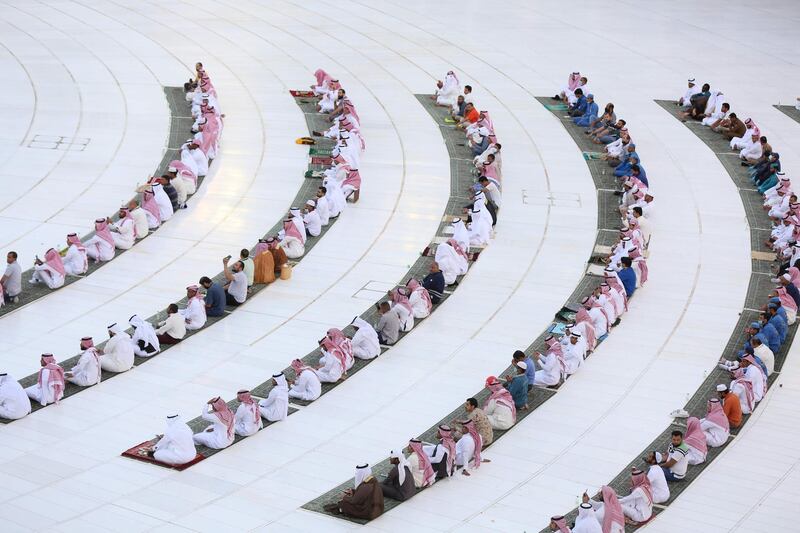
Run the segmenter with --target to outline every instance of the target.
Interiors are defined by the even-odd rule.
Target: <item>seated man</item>
[[[683,439],[683,432],[676,430],[671,433],[671,442],[665,455],[664,460],[659,462],[664,472],[665,479],[669,482],[674,482],[681,481],[685,476],[688,466],[688,457],[689,449]]]
[[[316,370],[317,375],[322,383],[335,383],[346,377],[346,372],[349,366],[348,355],[329,338],[325,337],[319,342],[321,349],[321,355],[319,361],[319,365]]]
[[[689,465],[696,465],[705,462],[707,451],[707,444],[705,436],[701,426],[700,420],[695,417],[689,417],[687,420],[687,426],[684,441],[688,449],[687,460]]]
[[[431,314],[433,304],[429,292],[415,279],[411,277],[406,284],[405,292],[407,290],[408,301],[411,306],[413,317],[417,319],[425,318]]]
[[[323,510],[335,514],[343,514],[350,517],[368,520],[372,520],[383,514],[384,508],[383,493],[380,485],[372,475],[372,471],[367,463],[356,467],[354,482],[354,489],[347,489],[339,501],[325,505]]]
[[[630,298],[636,290],[637,280],[635,271],[632,267],[633,261],[630,257],[622,257],[619,261],[621,268],[617,271],[617,275],[622,283],[627,297]]]
[[[431,265],[430,269],[430,273],[423,278],[422,285],[429,293],[432,304],[438,304],[441,300],[444,292],[445,284],[445,280],[444,275],[440,269],[438,263],[434,261]]]
[[[730,435],[730,424],[725,414],[721,403],[718,398],[711,398],[707,403],[707,416],[700,420],[700,426],[705,436],[707,445],[713,447],[720,447],[726,443]]]
[[[718,384],[716,388],[718,393],[719,399],[722,404],[724,413],[728,421],[730,428],[736,428],[740,426],[742,421],[742,414],[741,405],[737,396],[734,392],[730,391],[726,384]]]
[[[381,352],[380,343],[377,332],[372,326],[360,317],[355,317],[352,322],[352,325],[356,331],[351,339],[353,355],[358,359],[369,360],[378,356]]]
[[[28,415],[31,411],[31,403],[25,391],[19,383],[6,373],[0,373],[0,418],[11,420],[15,420],[20,419]]]
[[[288,218],[284,221],[280,245],[284,250],[288,258],[295,259],[303,256],[305,252],[305,245],[307,234],[300,209],[296,207],[291,207]]]
[[[322,221],[316,209],[316,203],[313,199],[306,202],[306,207],[303,212],[303,221],[307,235],[314,237],[320,236],[322,225]]]
[[[34,270],[30,284],[45,283],[49,289],[56,289],[64,286],[66,271],[61,256],[54,248],[50,248],[46,253],[44,263],[37,256],[34,263]]]
[[[216,317],[222,316],[224,314],[226,298],[226,294],[223,288],[220,284],[215,282],[205,275],[199,281],[201,286],[206,290],[206,294],[204,300],[205,311],[207,316]]]
[[[258,403],[258,408],[260,415],[271,422],[283,420],[288,416],[289,394],[288,383],[282,371],[272,375],[272,386],[266,399],[262,400]]]
[[[652,451],[643,459],[648,466],[647,475],[653,498],[653,503],[660,504],[668,501],[670,497],[670,490],[665,477],[664,471],[659,465],[663,459],[661,453]]]
[[[198,285],[191,285],[186,288],[187,292],[187,307],[179,312],[185,322],[185,329],[192,331],[197,330],[203,327],[207,320],[206,305],[200,292]]]
[[[84,245],[88,256],[96,262],[109,261],[114,258],[115,252],[115,242],[108,225],[107,219],[103,218],[95,220],[95,235],[88,239]]]
[[[695,78],[688,78],[688,88],[684,95],[677,101],[677,105],[682,107],[686,107],[690,106],[691,101],[691,97],[700,92],[700,88],[696,84]]]
[[[134,363],[134,344],[131,338],[122,328],[119,324],[115,323],[108,327],[109,340],[106,343],[101,353],[100,365],[103,370],[116,373],[124,372],[131,369]]]
[[[234,432],[235,416],[224,400],[219,397],[215,397],[208,401],[201,414],[202,419],[212,423],[211,425],[199,433],[193,435],[193,440],[195,444],[199,444],[214,449],[224,449],[233,443],[235,433]]]
[[[733,138],[742,137],[746,132],[747,128],[744,122],[739,119],[736,113],[730,113],[727,119],[723,119],[715,131],[719,132],[728,140],[732,140]]]
[[[182,465],[194,460],[197,454],[193,439],[193,435],[192,431],[186,423],[181,419],[179,415],[175,414],[167,417],[165,434],[158,436],[158,440],[149,453],[156,461],[171,465]]]
[[[134,222],[134,232],[136,236],[136,239],[141,239],[145,237],[149,234],[149,223],[146,211],[142,208],[136,200],[132,198],[127,205],[127,208]]]
[[[460,86],[459,81],[453,71],[448,71],[443,81],[437,81],[437,89],[435,93],[435,97],[437,105],[451,107],[454,103],[460,91]]]
[[[186,329],[185,320],[179,312],[178,306],[173,303],[167,307],[168,318],[160,323],[160,327],[155,331],[160,345],[171,345],[179,342],[186,336]]]
[[[381,484],[381,489],[384,497],[400,501],[404,501],[415,495],[416,491],[414,480],[409,463],[402,452],[397,453],[393,449],[390,453],[390,464],[393,465],[386,478]]]
[[[472,467],[476,469],[480,467],[481,461],[481,451],[483,442],[472,419],[458,421],[463,426],[464,432],[463,436],[456,442],[456,465],[462,467],[462,474],[466,476],[470,475],[469,469]]]
[[[229,268],[228,264],[230,260],[230,256],[223,258],[224,275],[228,282],[225,286],[226,304],[227,305],[236,307],[244,303],[247,297],[247,277],[243,270],[244,266],[241,261],[237,261]]]
[[[556,386],[560,383],[561,377],[561,370],[560,363],[556,354],[552,352],[543,355],[539,352],[534,352],[533,358],[540,367],[540,370],[535,373],[535,379],[534,384],[539,386],[550,387]]]
[[[53,354],[42,354],[40,361],[41,367],[38,374],[37,383],[26,388],[25,391],[28,397],[32,400],[38,402],[43,406],[53,403],[58,403],[63,396],[65,388],[65,373],[62,367],[57,364]]]
[[[377,304],[380,317],[375,329],[378,334],[380,344],[387,345],[392,345],[398,341],[401,326],[400,319],[395,309],[392,309],[388,301],[384,301]]]
[[[119,220],[113,224],[109,219],[109,228],[116,248],[124,250],[130,249],[133,245],[137,236],[134,220],[127,207],[128,206],[124,206],[119,209]]]
[[[586,94],[587,105],[586,108],[582,114],[573,118],[573,122],[580,127],[589,127],[592,122],[596,121],[599,110],[598,106],[594,100],[594,94]]]
[[[486,385],[492,393],[484,406],[484,411],[489,422],[492,428],[498,430],[507,430],[511,428],[516,421],[516,410],[513,399],[508,391],[504,388],[502,383],[495,376],[490,376],[486,381]]]
[[[474,398],[468,398],[465,403],[464,407],[467,414],[468,420],[472,421],[478,433],[481,437],[481,441],[483,445],[488,445],[492,443],[493,439],[493,429],[484,411],[478,407],[478,401]],[[451,422],[453,427],[452,436],[455,440],[460,440],[463,435],[468,433],[461,421],[455,419]]]
[[[0,303],[0,307],[4,304],[18,303],[18,297],[21,292],[22,282],[21,274],[22,270],[17,260],[18,254],[13,251],[7,252],[7,266],[4,273],[0,279],[0,295],[4,299]]]
[[[160,351],[160,344],[155,330],[151,324],[145,321],[136,315],[132,315],[129,320],[129,324],[135,329],[131,337],[134,344],[134,354],[141,357],[149,357],[156,354]]]
[[[618,498],[616,493],[611,487],[603,486],[599,496],[601,501],[594,501],[589,498],[587,493],[584,492],[582,498],[582,505],[590,505],[594,511],[594,518],[601,527],[603,532],[624,532],[625,528],[625,518]]]
[[[95,348],[91,337],[85,337],[81,339],[80,348],[83,351],[80,356],[77,365],[64,374],[67,380],[79,386],[84,387],[95,385],[101,381],[101,373],[100,356],[97,349]]]
[[[528,410],[528,379],[526,374],[527,370],[527,364],[523,361],[517,361],[515,364],[516,375],[512,376],[506,376],[506,382],[505,386],[513,399],[516,410]]]
[[[86,249],[81,242],[76,233],[71,233],[67,235],[67,252],[63,259],[63,263],[66,275],[78,276],[86,273],[88,269],[88,259]]]
[[[432,485],[436,479],[436,475],[429,457],[424,451],[422,441],[415,439],[410,439],[409,444],[406,450],[409,454],[408,463],[410,469],[414,480],[414,484],[417,489]]]
[[[443,424],[438,426],[437,430],[438,444],[427,444],[423,446],[423,451],[428,457],[436,474],[435,479],[438,480],[452,476],[455,471],[456,444],[454,440],[450,426]]]
[[[288,392],[289,397],[307,401],[313,401],[319,398],[321,394],[321,383],[319,378],[315,371],[310,367],[305,365],[299,358],[292,361],[291,366],[295,372],[295,380],[287,382],[292,386]]]
[[[244,248],[240,250],[240,257],[239,261],[242,265],[242,269],[247,279],[247,286],[248,288],[252,286],[254,282],[255,272],[255,265],[253,260],[250,256],[249,249]]]
[[[261,419],[261,414],[259,406],[253,398],[248,390],[238,390],[236,399],[240,402],[234,416],[234,430],[236,434],[245,437],[250,436],[256,433],[263,427],[263,423]]]
[[[578,370],[586,356],[587,346],[581,335],[576,331],[570,331],[569,335],[565,335],[562,339],[562,347],[565,366],[564,373],[567,377],[573,374]]]

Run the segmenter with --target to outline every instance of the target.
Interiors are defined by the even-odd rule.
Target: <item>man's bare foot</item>
[[[462,475],[466,476],[470,476],[471,475],[468,471],[464,470],[462,470]]]

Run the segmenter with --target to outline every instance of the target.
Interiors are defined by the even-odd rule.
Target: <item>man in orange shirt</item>
[[[480,117],[479,113],[472,103],[467,103],[465,107],[464,117],[461,121],[458,126],[459,128],[464,129],[469,125],[474,124],[478,121]]]
[[[729,390],[727,385],[723,384],[719,384],[717,387],[719,398],[723,405],[723,409],[731,428],[739,427],[742,421],[742,414],[741,405],[738,396]]]

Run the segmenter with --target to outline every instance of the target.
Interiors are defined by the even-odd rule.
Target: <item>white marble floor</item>
[[[570,509],[578,493],[608,481],[668,423],[667,414],[697,387],[725,344],[742,303],[749,274],[749,238],[738,193],[717,160],[701,142],[651,101],[678,95],[688,74],[722,88],[740,115],[753,115],[790,170],[799,164],[800,126],[770,107],[793,100],[800,81],[793,30],[799,11],[790,0],[751,7],[714,0],[699,6],[689,2],[582,2],[568,10],[543,2],[465,3],[270,1],[0,0],[0,53],[11,112],[0,115],[0,243],[30,257],[110,210],[156,167],[169,124],[160,86],[180,84],[196,59],[207,64],[227,115],[222,155],[188,211],[101,271],[0,320],[4,368],[18,375],[31,372],[41,351],[71,356],[81,335],[103,337],[105,324],[162,307],[198,276],[219,270],[219,258],[253,242],[286,210],[302,179],[306,150],[293,144],[306,125],[286,89],[307,86],[317,66],[337,74],[358,106],[368,147],[362,166],[364,194],[298,267],[292,281],[271,287],[227,319],[167,352],[164,357],[0,430],[0,512],[4,530],[114,531],[157,530],[236,531],[259,529],[297,531],[351,529],[355,526],[301,510],[299,506],[347,478],[356,462],[377,460],[446,414],[507,361],[512,350],[530,343],[573,290],[593,245],[597,201],[586,166],[567,133],[532,97],[552,94],[574,67],[588,74],[598,102],[615,101],[619,115],[628,120],[656,196],[650,284],[637,295],[624,322],[575,378],[552,399],[490,449],[492,461],[471,478],[438,485],[360,530],[538,530],[550,515]],[[256,383],[312,347],[323,330],[346,323],[371,302],[353,295],[368,282],[395,283],[434,233],[449,193],[449,163],[436,126],[414,98],[451,68],[474,87],[480,107],[490,110],[504,148],[504,202],[496,237],[454,296],[391,352],[302,412],[180,474],[119,458],[119,452],[161,430],[163,415],[177,410],[191,418],[207,398]],[[696,516],[698,507],[746,450],[775,449],[749,473],[760,492],[738,513],[713,522],[718,530],[760,531],[764,520],[784,521],[792,509],[755,503],[785,501],[797,491],[794,454],[773,443],[786,415],[792,413],[792,353],[779,390],[729,451],[651,529],[675,530],[677,524],[694,524],[687,531],[711,531]],[[89,137],[85,151],[62,151],[27,147],[34,135]],[[579,202],[545,202],[547,194]]]

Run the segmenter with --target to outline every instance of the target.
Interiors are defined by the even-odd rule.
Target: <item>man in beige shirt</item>
[[[493,430],[489,421],[483,410],[478,407],[478,401],[474,398],[468,398],[465,403],[465,409],[469,419],[473,420],[477,430],[481,437],[482,441],[482,446],[485,447],[492,443],[493,439]],[[454,419],[450,425],[454,428],[453,435],[456,441],[464,434],[464,428]]]

